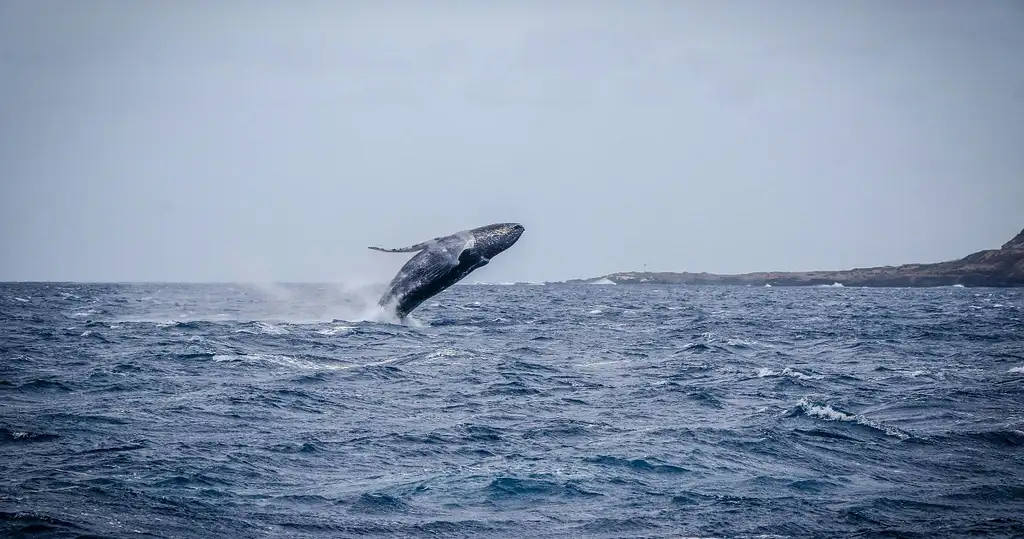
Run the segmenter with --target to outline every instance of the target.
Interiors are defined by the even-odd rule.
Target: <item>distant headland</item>
[[[584,283],[605,284],[659,284],[783,286],[810,286],[833,285],[869,287],[933,287],[937,286],[1014,287],[1024,286],[1024,229],[999,249],[982,250],[968,255],[960,259],[934,263],[862,268],[838,271],[779,272],[762,272],[724,275],[707,273],[671,272],[633,272],[615,273],[591,279],[577,279],[565,281],[566,284]]]

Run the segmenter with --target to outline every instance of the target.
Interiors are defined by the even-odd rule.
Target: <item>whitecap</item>
[[[1024,374],[1024,366],[1019,366],[1021,367],[1015,367],[1011,368],[1006,372],[1011,373],[1020,374]]]
[[[337,325],[329,328],[322,329],[316,332],[319,334],[329,336],[336,335],[340,333],[347,333],[356,328],[353,326]]]
[[[851,422],[870,427],[883,432],[888,435],[904,440],[910,437],[909,435],[897,428],[874,421],[858,414],[850,414],[834,408],[829,404],[821,405],[812,403],[805,397],[798,402],[798,406],[808,416],[830,421]]]
[[[759,341],[755,340],[747,340],[740,338],[731,338],[726,341],[727,346],[744,347],[754,347],[760,345]]]
[[[808,375],[799,371],[787,367],[783,369],[781,375],[787,376],[801,380],[805,380],[820,379],[822,376],[814,375]]]
[[[428,359],[433,359],[455,357],[460,355],[460,352],[454,349],[448,348],[442,348],[430,353],[425,357]]]
[[[757,377],[762,378],[766,377],[783,376],[805,381],[808,380],[814,380],[823,378],[819,375],[809,375],[786,366],[782,371],[776,371],[769,368],[761,368],[756,371]]]
[[[582,363],[575,363],[574,366],[579,367],[595,367],[623,363],[627,361],[623,359],[618,359],[614,360],[606,360],[602,361],[600,360]]]
[[[802,398],[798,404],[803,410],[806,415],[832,421],[856,421],[856,416],[836,410],[827,404],[823,406],[810,403],[806,398]]]
[[[256,322],[255,328],[250,328],[248,327],[235,330],[235,333],[265,334],[274,335],[281,335],[289,333],[287,329],[281,327],[276,325],[264,322]]]
[[[225,354],[217,354],[213,356],[213,360],[217,362],[259,362],[303,370],[340,370],[354,367],[351,365],[342,365],[321,363],[285,355],[271,354],[247,354],[243,355]]]

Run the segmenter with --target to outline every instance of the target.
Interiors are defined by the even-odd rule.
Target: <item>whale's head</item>
[[[525,230],[524,226],[518,223],[499,223],[476,228],[471,231],[474,239],[475,249],[479,251],[482,256],[489,259],[506,250],[516,243]]]

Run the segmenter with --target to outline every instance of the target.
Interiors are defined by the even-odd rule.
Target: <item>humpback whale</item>
[[[393,253],[403,253],[418,252],[399,271],[391,281],[377,304],[403,319],[427,299],[443,291],[463,278],[474,270],[485,265],[494,257],[514,245],[525,230],[520,223],[498,223],[461,231],[451,235],[438,237],[408,247],[391,249],[371,246],[371,250]]]

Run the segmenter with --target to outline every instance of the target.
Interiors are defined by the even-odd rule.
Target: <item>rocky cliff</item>
[[[722,275],[706,273],[674,273],[634,272],[616,273],[589,280],[580,280],[568,282],[591,282],[604,279],[616,284],[697,284],[797,286],[840,284],[846,286],[891,287],[923,287],[961,285],[970,286],[1007,287],[1024,286],[1024,230],[999,249],[979,251],[957,260],[926,264],[912,264],[833,271],[787,272],[764,272],[730,275]]]

